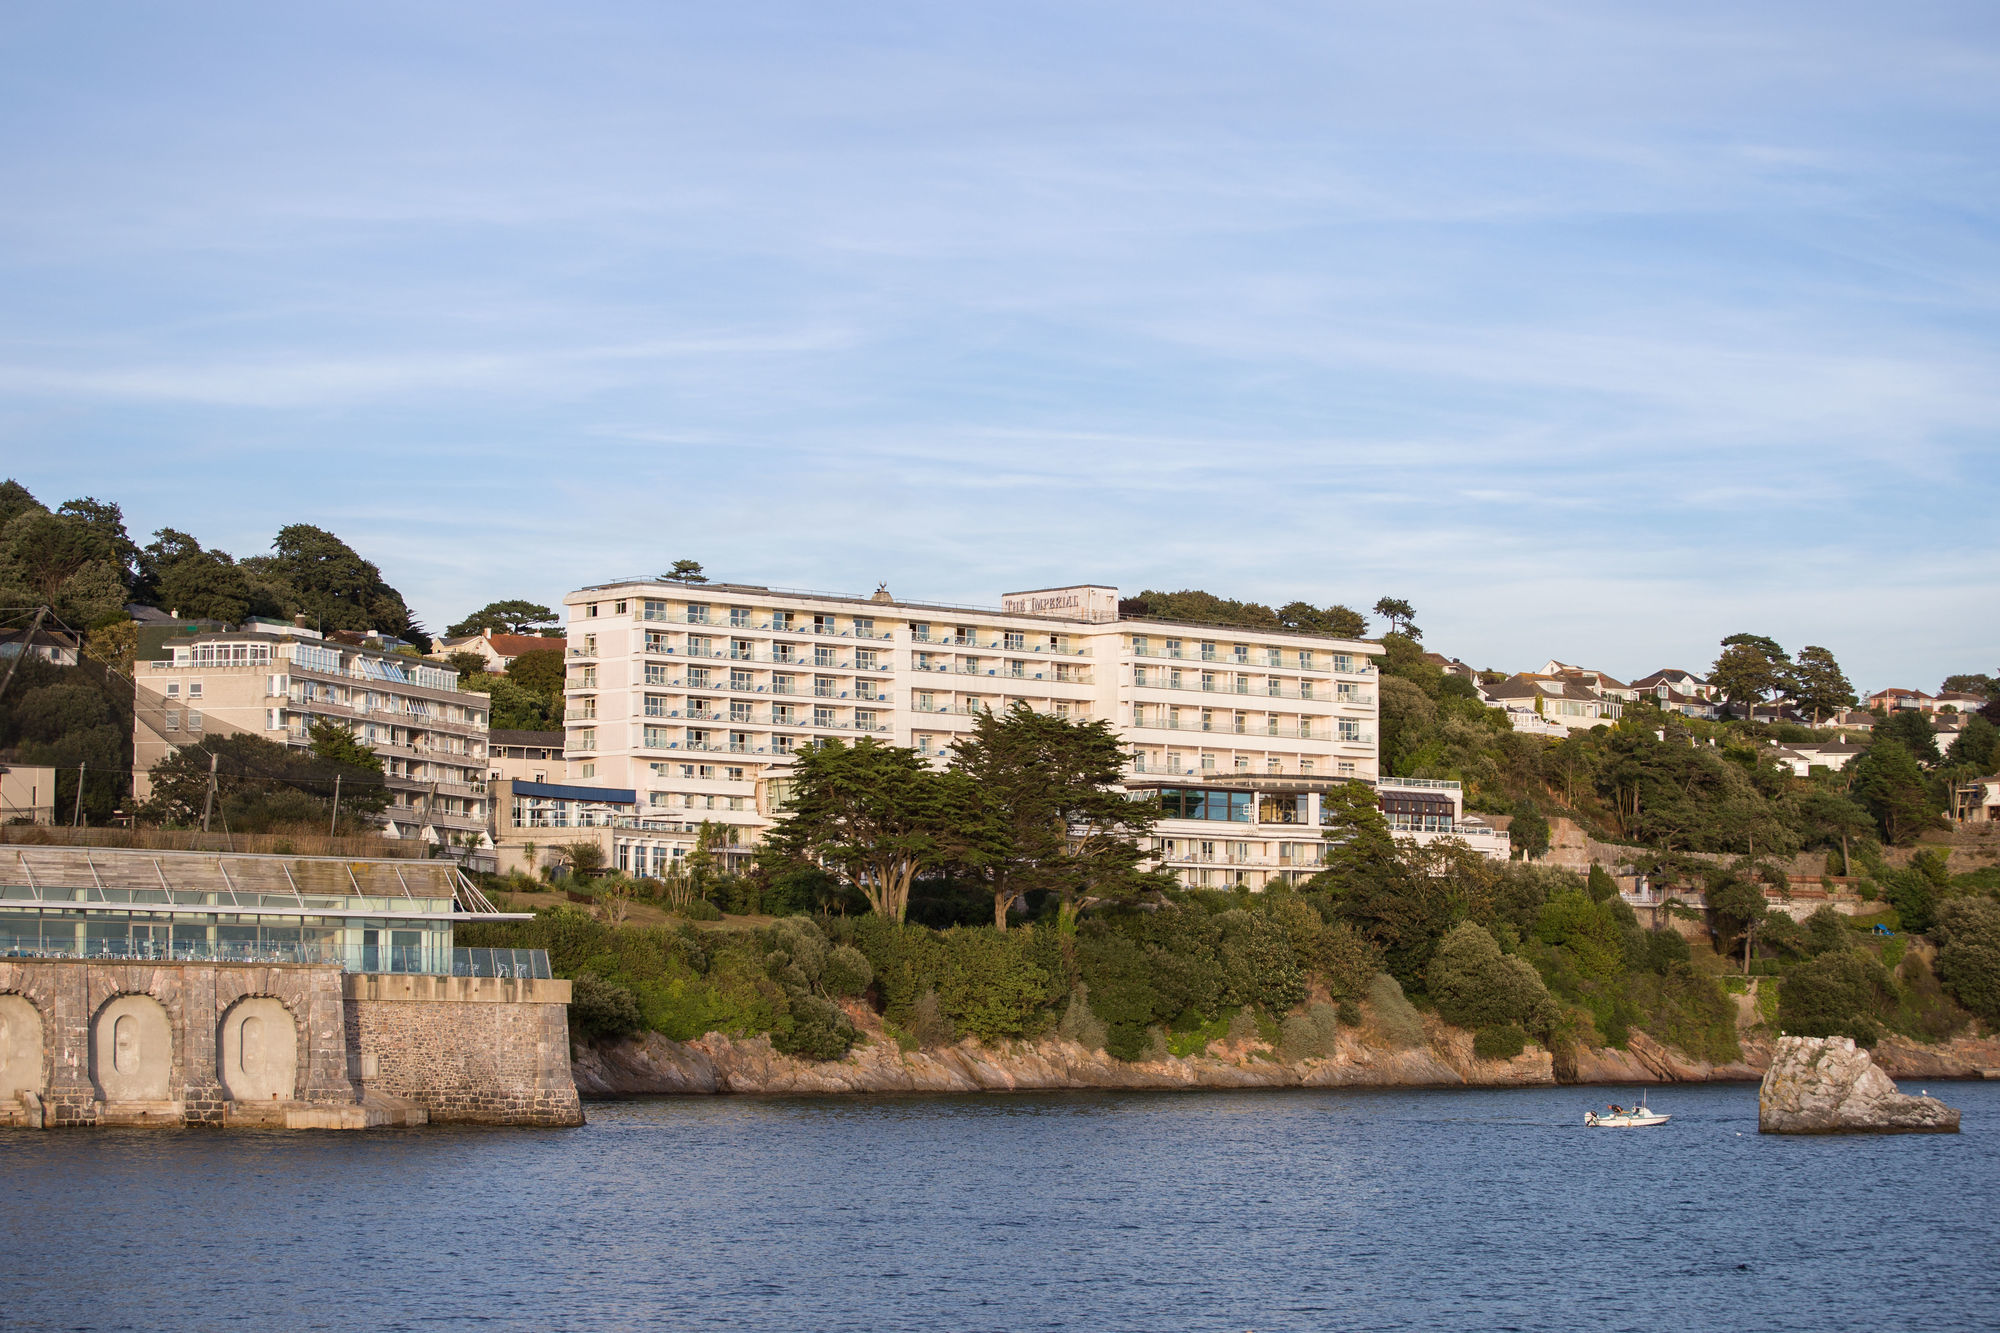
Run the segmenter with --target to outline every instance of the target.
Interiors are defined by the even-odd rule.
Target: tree
[[[475,676],[484,674],[487,665],[485,657],[480,653],[468,651],[455,651],[446,655],[446,664],[459,673],[461,678],[460,689],[470,689],[470,679]]]
[[[513,634],[539,634],[560,624],[559,614],[546,606],[519,599],[510,599],[490,603],[448,627],[444,633],[448,637],[476,635],[488,630]]]
[[[1462,922],[1441,938],[1426,972],[1428,992],[1446,1021],[1462,1028],[1480,1029],[1518,1022],[1532,1031],[1544,1032],[1556,1016],[1556,1005],[1535,968],[1523,959],[1503,954],[1491,933],[1476,923]]]
[[[833,738],[800,750],[792,768],[793,796],[785,815],[768,836],[776,851],[820,864],[848,877],[878,916],[899,923],[905,919],[911,883],[918,874],[951,865],[961,852],[960,831],[985,817],[977,791],[963,774],[934,772],[912,749],[883,745],[869,736],[849,746]]]
[[[1751,716],[1749,710],[1769,696],[1788,687],[1791,678],[1789,655],[1769,637],[1738,633],[1721,640],[1722,651],[1710,672],[1710,682],[1721,690],[1729,701],[1746,705],[1744,716]]]
[[[1961,776],[1980,776],[1992,773],[2000,763],[2000,729],[1981,715],[1975,714],[1970,718],[1945,757],[1947,764],[1961,771]]]
[[[995,927],[1005,931],[1009,909],[1031,891],[1054,892],[1060,901],[1059,922],[1067,930],[1079,912],[1095,901],[1130,896],[1146,887],[1137,867],[1144,854],[1138,844],[1159,814],[1156,803],[1129,800],[1119,783],[1126,756],[1114,730],[1104,721],[1076,722],[1017,703],[1004,714],[980,713],[972,736],[955,743],[952,769],[975,783],[986,818],[961,834],[977,853],[976,860],[993,893]]]
[[[689,559],[679,559],[674,561],[671,569],[661,576],[663,580],[691,584],[699,584],[709,582],[699,562]]]
[[[1869,812],[1844,793],[1825,788],[1818,788],[1805,794],[1797,803],[1798,817],[1813,842],[1830,844],[1837,841],[1840,848],[1842,873],[1846,874],[1851,863],[1851,839],[1868,835],[1875,826]]]
[[[1857,695],[1829,649],[1810,645],[1800,650],[1790,677],[1790,693],[1800,708],[1811,712],[1815,726],[1823,716],[1836,714],[1857,704]]]
[[[413,620],[401,594],[383,580],[380,570],[332,533],[304,523],[281,527],[273,543],[274,555],[243,560],[242,566],[254,581],[262,580],[266,594],[280,602],[283,615],[304,615],[321,630],[378,630],[396,637],[423,638],[422,647],[428,647],[428,640]]]
[[[46,605],[66,625],[85,630],[121,613],[129,595],[122,550],[117,541],[123,529],[110,533],[103,522],[71,513],[52,513],[38,507],[21,511],[0,530],[0,605],[13,607]]]
[[[506,677],[520,687],[552,700],[560,699],[565,685],[566,671],[564,655],[560,648],[533,650],[516,656],[506,669]]]
[[[224,826],[238,832],[255,832],[289,824],[309,823],[324,831],[338,778],[341,813],[351,820],[386,809],[390,796],[376,757],[367,753],[368,763],[356,763],[274,743],[248,732],[210,738],[184,747],[158,761],[151,770],[152,794],[139,815],[149,822],[184,825],[200,822],[207,800],[213,758],[217,797],[215,814]],[[352,739],[325,738],[323,743],[335,754],[351,754]]]
[[[226,551],[204,550],[193,536],[177,530],[163,527],[139,555],[139,600],[186,617],[239,623],[251,612],[253,594],[249,579]]]
[[[1550,825],[1532,797],[1524,797],[1514,805],[1509,831],[1512,848],[1530,860],[1545,854],[1550,846]]]
[[[1374,606],[1373,611],[1390,622],[1390,633],[1402,633],[1413,639],[1421,639],[1423,633],[1414,626],[1414,609],[1408,600],[1387,597],[1382,597]]]
[[[1900,709],[1893,712],[1874,729],[1871,740],[1891,739],[1902,745],[1921,765],[1934,766],[1942,762],[1932,722],[1920,711],[1912,709]]]
[[[1932,936],[1939,946],[1935,972],[1947,991],[1960,1003],[1991,1026],[2000,1026],[2000,903],[1988,898],[1957,897],[1946,901],[1938,908]]]
[[[1279,624],[1285,628],[1358,640],[1366,633],[1369,623],[1363,615],[1341,604],[1318,608],[1304,601],[1295,601],[1278,608],[1276,614]]]
[[[1877,733],[1868,750],[1853,762],[1851,793],[1873,816],[1886,841],[1899,846],[1915,840],[1918,834],[1937,825],[1938,812],[1923,774],[1908,748],[1893,737]]]
[[[1940,693],[1962,692],[1982,695],[1989,699],[2000,699],[2000,681],[1996,676],[1982,673],[1947,675],[1940,687]]]
[[[373,750],[364,744],[348,729],[329,719],[317,718],[307,727],[308,748],[317,756],[334,764],[367,771],[379,775],[385,771],[383,761]]]

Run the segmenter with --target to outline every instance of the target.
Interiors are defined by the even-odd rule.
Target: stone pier
[[[90,961],[0,958],[0,1124],[44,1128],[99,1125],[352,1128],[431,1121],[574,1126],[583,1120],[569,1069],[565,981],[504,981],[415,975],[351,975],[329,964]]]

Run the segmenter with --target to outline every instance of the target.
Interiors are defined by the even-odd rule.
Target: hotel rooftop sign
[[[1100,585],[1077,585],[1073,586],[1006,593],[1002,596],[1002,610],[1007,613],[1038,615],[1098,623],[1114,621],[1118,613],[1117,588]]]

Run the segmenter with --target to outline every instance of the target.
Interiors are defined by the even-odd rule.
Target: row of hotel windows
[[[1179,752],[1170,750],[1163,752],[1141,750],[1134,755],[1134,771],[1139,774],[1156,773],[1183,775],[1190,772],[1185,757]],[[1213,753],[1200,753],[1197,759],[1198,770],[1204,774],[1223,771],[1218,756]],[[1357,763],[1346,760],[1336,760],[1332,769],[1333,775],[1339,777],[1358,777]],[[1234,756],[1229,770],[1238,773],[1250,773],[1256,769],[1251,756],[1238,754]],[[1265,758],[1264,772],[1272,775],[1284,773],[1284,757],[1272,755]],[[1301,776],[1313,776],[1316,771],[1316,760],[1308,757],[1296,757],[1297,773]]]
[[[1309,649],[1290,650],[1270,645],[1255,649],[1250,645],[1232,644],[1226,654],[1216,641],[1197,641],[1193,655],[1188,652],[1186,641],[1179,638],[1164,638],[1155,643],[1149,635],[1131,635],[1130,642],[1134,656],[1180,659],[1192,656],[1198,660],[1249,665],[1256,662],[1268,667],[1284,667],[1294,662],[1299,670],[1331,670],[1337,673],[1364,673],[1369,670],[1366,658],[1344,653],[1318,654]],[[1320,666],[1323,658],[1328,665]]]
[[[1255,718],[1246,712],[1222,713],[1207,709],[1196,710],[1160,705],[1135,704],[1132,711],[1134,728],[1204,731],[1246,735],[1281,736],[1358,743],[1367,739],[1360,719],[1331,719],[1300,716],[1294,722],[1282,723],[1279,714],[1264,714]]]
[[[1308,680],[1276,676],[1266,677],[1264,690],[1252,688],[1252,676],[1240,673],[1230,675],[1213,671],[1185,672],[1179,668],[1153,668],[1134,666],[1133,686],[1181,690],[1198,688],[1201,692],[1247,694],[1259,693],[1277,697],[1293,697],[1309,700],[1317,698],[1340,703],[1362,704],[1372,702],[1372,696],[1360,694],[1352,682],[1336,682],[1334,694],[1316,693],[1315,682]]]

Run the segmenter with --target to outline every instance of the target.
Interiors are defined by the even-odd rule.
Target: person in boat
[[[1615,1115],[1624,1113],[1623,1108],[1617,1104],[1610,1104],[1609,1107],[1610,1112]]]

